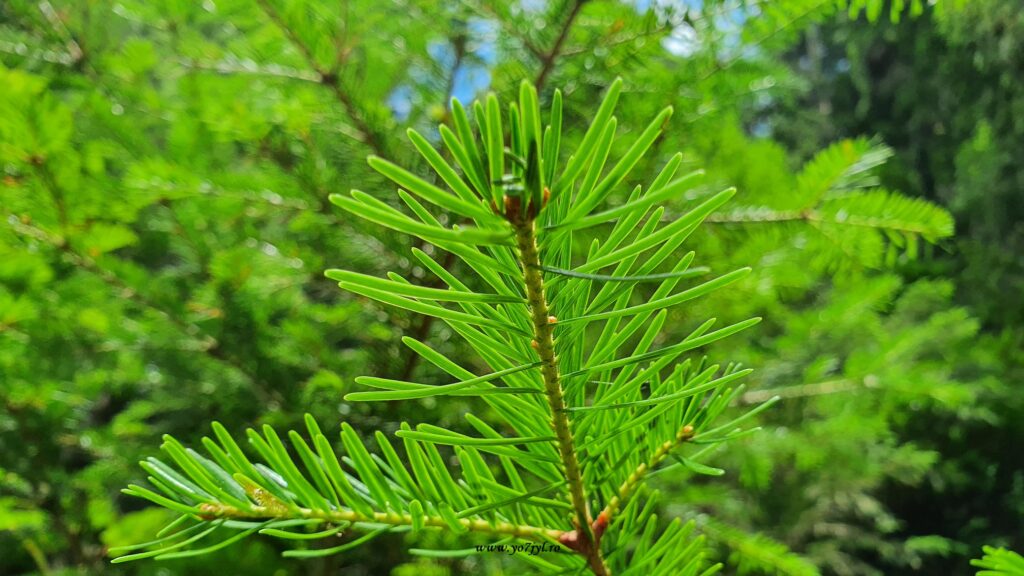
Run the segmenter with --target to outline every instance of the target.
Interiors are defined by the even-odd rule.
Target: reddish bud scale
[[[577,530],[572,530],[574,531],[564,532],[559,538],[559,543],[565,547],[576,552],[581,553],[583,552],[579,534]]]
[[[593,525],[593,530],[596,541],[600,541],[601,537],[607,528],[609,523],[609,515],[607,511],[602,511],[594,522]]]

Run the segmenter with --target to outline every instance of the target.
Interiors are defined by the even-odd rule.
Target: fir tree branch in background
[[[801,221],[813,223],[824,223],[891,231],[936,238],[950,235],[950,231],[944,222],[930,221],[924,212],[903,217],[893,216],[886,203],[902,202],[902,197],[883,195],[869,198],[865,197],[865,205],[878,205],[877,210],[870,206],[865,206],[866,210],[860,214],[843,214],[832,211],[815,210],[777,211],[769,209],[749,208],[709,216],[707,222],[720,224],[790,222]],[[919,201],[921,207],[933,207],[930,203]],[[915,207],[907,205],[908,211],[913,211]]]
[[[71,66],[73,62],[72,58],[68,55],[63,53],[45,49],[37,49],[30,51],[22,44],[18,44],[4,39],[0,39],[0,52],[12,56],[33,58],[44,62],[66,66]]]
[[[16,215],[8,214],[6,219],[14,231],[20,235],[40,241],[61,252],[78,268],[96,276],[113,289],[117,289],[119,297],[128,298],[142,307],[153,312],[175,327],[190,340],[195,341],[197,336],[202,337],[189,350],[195,350],[241,374],[253,385],[262,402],[282,402],[281,394],[234,357],[223,350],[216,338],[207,334],[196,324],[184,321],[177,314],[163,308],[107,268],[100,266],[93,258],[81,253],[68,243],[65,238],[53,235],[29,223],[21,221]]]
[[[69,59],[69,65],[74,66],[79,64],[85,57],[85,53],[79,43],[58,14],[51,3],[47,0],[44,0],[38,3],[38,8],[52,28],[54,34],[64,42]]]
[[[821,0],[821,1],[808,7],[807,9],[769,31],[755,41],[746,46],[757,47],[797,24],[803,20],[821,11],[824,7],[828,6],[836,0]],[[731,67],[746,57],[748,53],[740,52],[734,56],[723,61],[716,61],[715,65],[701,76],[698,81],[701,82],[708,80],[713,76]]]
[[[898,250],[903,250],[909,258],[916,258],[920,239],[933,243],[954,233],[952,216],[939,206],[924,199],[907,197],[878,187],[876,171],[892,154],[891,149],[864,138],[840,141],[820,152],[807,162],[796,178],[795,188],[785,207],[748,205],[712,214],[705,221],[715,224],[769,225],[801,222],[809,224],[828,242],[836,246],[850,261],[875,266],[882,258],[876,253],[888,243],[888,254],[891,260]]]
[[[348,116],[362,136],[364,142],[378,155],[384,157],[390,157],[385,137],[376,130],[367,120],[364,113],[357,104],[348,90],[343,85],[337,70],[329,70],[322,67],[308,47],[282,17],[269,0],[256,0],[260,8],[289,41],[292,46],[301,54],[309,66],[319,77],[320,83],[328,88],[344,108]]]
[[[569,58],[590,53],[597,47],[608,48],[614,48],[619,46],[633,44],[638,41],[653,37],[657,37],[672,31],[673,27],[668,25],[654,27],[648,30],[627,36],[620,34],[614,38],[605,40],[598,43],[596,39],[593,45],[583,46],[562,50],[562,57]]]
[[[273,64],[258,66],[235,61],[229,59],[218,61],[208,61],[180,58],[177,62],[185,69],[210,72],[227,75],[246,75],[276,77],[318,84],[322,84],[322,75],[314,72]]]
[[[818,568],[808,560],[792,552],[786,545],[763,534],[753,534],[709,517],[703,515],[698,522],[699,530],[706,534],[711,540],[725,544],[731,551],[730,563],[736,566],[739,574],[774,574],[780,576],[821,576]]]
[[[513,37],[536,58],[539,60],[544,60],[546,54],[526,35],[520,27],[510,24],[502,13],[497,9],[496,4],[493,0],[483,0],[478,3],[476,1],[470,6],[475,12],[484,17],[497,22],[503,32]]]
[[[562,47],[569,34],[573,24],[587,0],[567,0],[572,3],[568,12],[551,47],[541,58],[541,67],[535,79],[534,84],[539,92],[542,90],[546,81],[548,76],[554,68],[557,60],[561,53]]]
[[[839,379],[822,382],[793,385],[746,392],[740,399],[741,404],[759,404],[769,400],[774,396],[784,399],[801,398],[849,392],[864,388],[874,388],[879,386],[878,379],[872,376],[867,376],[860,381],[856,381],[848,379]]]

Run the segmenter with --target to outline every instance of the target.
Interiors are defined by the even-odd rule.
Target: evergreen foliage
[[[348,401],[386,401],[458,396],[477,397],[490,408],[490,421],[465,413],[476,434],[469,435],[425,422],[401,427],[402,457],[383,433],[376,432],[377,454],[369,453],[354,428],[342,425],[343,452],[337,453],[312,416],[307,419],[308,440],[291,430],[289,450],[272,427],[246,433],[261,462],[253,464],[220,425],[215,429],[218,442],[205,438],[206,457],[166,437],[163,449],[176,466],[151,458],[142,464],[157,491],[133,485],[126,491],[182,513],[183,528],[153,543],[156,549],[117,558],[175,558],[213,551],[254,532],[296,540],[333,536],[346,529],[370,535],[336,547],[284,552],[293,557],[318,556],[347,549],[390,530],[437,528],[560,545],[579,554],[531,560],[539,570],[559,572],[587,566],[597,575],[649,570],[667,574],[704,574],[702,554],[687,540],[694,526],[675,523],[661,531],[643,493],[645,476],[670,457],[701,473],[720,473],[698,461],[718,445],[746,433],[742,424],[771,403],[766,402],[731,420],[719,420],[721,413],[744,389],[737,382],[750,371],[683,355],[758,323],[756,318],[718,327],[714,318],[693,324],[692,332],[677,343],[654,346],[669,308],[733,283],[750,272],[742,268],[705,281],[687,280],[694,253],[673,257],[700,222],[734,195],[730,189],[695,194],[686,213],[666,222],[658,202],[694,192],[695,174],[676,175],[682,156],[675,155],[645,189],[638,186],[623,205],[600,210],[608,194],[626,178],[667,124],[671,108],[657,115],[617,160],[607,159],[616,127],[614,111],[623,83],[615,80],[581,142],[561,169],[561,92],[554,91],[550,113],[542,115],[533,86],[523,83],[518,101],[503,111],[494,95],[474,104],[475,132],[459,102],[453,102],[455,132],[441,126],[443,142],[462,173],[456,172],[421,135],[410,129],[410,139],[449,189],[442,189],[383,159],[370,157],[369,164],[400,187],[398,195],[412,217],[361,191],[331,196],[331,201],[353,215],[419,238],[459,257],[477,276],[459,280],[418,247],[411,253],[448,288],[418,286],[391,272],[387,279],[341,270],[326,271],[342,288],[382,303],[439,318],[461,335],[493,371],[479,376],[415,338],[404,338],[405,344],[455,382],[428,384],[373,377],[356,378],[358,383],[377,390],[347,394]],[[241,532],[215,544],[181,551],[220,526]],[[634,288],[644,281],[657,286],[649,300],[637,302]],[[454,478],[439,447],[455,450],[460,474]],[[588,259],[574,262],[574,243],[586,244]],[[446,210],[447,227],[423,203]],[[304,525],[312,534],[282,529]]]
[[[585,1],[444,3],[295,0],[157,1],[8,0],[0,9],[0,572],[18,574],[392,573],[442,576],[584,569],[595,556],[577,518],[615,508],[599,548],[613,572],[673,570],[672,562],[729,573],[870,575],[904,573],[966,575],[982,542],[1016,548],[1024,514],[1020,462],[1006,447],[1020,444],[1020,318],[1016,177],[1017,13],[1005,2],[747,1],[686,3]],[[524,269],[544,284],[557,358],[584,498],[574,498],[541,369]],[[537,215],[538,267],[524,267],[503,198],[519,198],[520,217],[544,203],[544,185],[555,199]],[[490,554],[475,546],[517,541],[550,542],[565,538],[565,552]],[[464,103],[488,91],[515,106],[490,115],[447,105],[453,94]],[[737,419],[745,433],[717,446],[698,443]],[[619,75],[615,125],[600,116],[603,97]],[[706,338],[755,316],[765,321],[712,343]],[[694,208],[734,185],[738,194],[704,214]],[[165,560],[111,563],[110,549],[125,560],[145,553]],[[554,130],[555,85],[561,87],[561,133]],[[558,188],[569,168],[576,172],[575,195]],[[680,412],[703,417],[681,437]],[[582,375],[592,356],[604,374]],[[700,333],[706,318],[725,321]]]
[[[972,565],[984,569],[977,572],[977,576],[1014,576],[1024,574],[1024,559],[1018,553],[1001,548],[996,548],[985,546],[984,551],[985,555],[981,559],[972,561]]]

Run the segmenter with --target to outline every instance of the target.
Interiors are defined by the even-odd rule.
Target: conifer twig
[[[38,8],[52,28],[54,33],[64,41],[71,65],[77,64],[85,57],[85,53],[80,44],[73,35],[52,5],[48,0],[44,0],[38,3]]]
[[[785,222],[805,221],[811,223],[828,223],[830,219],[817,210],[812,209],[781,211],[777,211],[769,209],[756,209],[752,210],[738,211],[728,213],[718,213],[710,215],[705,221],[712,224],[752,223]],[[932,231],[928,224],[920,222],[909,221],[895,225],[881,222],[880,219],[854,215],[846,217],[841,223],[845,225],[872,229],[885,228],[902,232],[917,234],[926,234]]]
[[[221,519],[231,519],[270,520],[303,518],[315,520],[320,519],[327,523],[361,523],[384,524],[392,526],[411,526],[416,524],[410,514],[400,514],[392,511],[367,514],[354,510],[341,509],[335,510],[317,510],[306,508],[290,508],[281,503],[259,506],[248,511],[220,504],[204,504],[199,507],[200,513],[204,516]],[[481,519],[460,518],[456,521],[463,529],[474,532],[508,536],[535,541],[556,541],[565,533],[559,530],[504,522],[491,522]],[[422,526],[446,529],[451,529],[451,521],[440,516],[422,516]]]
[[[556,61],[561,52],[562,47],[568,35],[586,0],[575,0],[566,19],[561,27],[554,43],[549,51],[542,56],[541,61],[541,68],[534,83],[539,92],[542,88],[548,76],[553,69]]]
[[[94,275],[109,286],[119,291],[119,295],[158,315],[188,337],[201,336],[200,343],[192,349],[199,351],[215,361],[236,370],[255,386],[254,390],[262,396],[264,401],[281,401],[280,393],[267,383],[258,378],[253,372],[233,356],[224,352],[218,340],[206,333],[194,323],[183,320],[177,314],[165,309],[140,292],[115,273],[101,266],[91,257],[78,251],[62,236],[52,234],[10,213],[6,219],[17,234],[44,242],[60,252],[79,269]]]
[[[528,37],[524,34],[520,27],[511,25],[502,18],[502,14],[489,2],[481,2],[479,6],[471,5],[470,8],[482,16],[493,19],[498,23],[504,33],[514,37],[521,43],[524,48],[537,58],[543,60],[546,54]]]
[[[307,64],[319,76],[319,83],[327,87],[343,107],[349,118],[362,136],[364,141],[379,157],[389,157],[383,138],[371,127],[349,92],[344,89],[336,72],[321,67],[310,49],[287,24],[268,0],[257,0],[257,3],[265,14],[286,37],[292,46],[301,53]]]
[[[555,354],[553,334],[556,319],[549,314],[532,218],[522,221],[513,222],[520,256],[535,338],[535,346],[542,363],[541,370],[552,419],[551,424],[557,438],[558,450],[564,469],[576,518],[577,529],[582,538],[577,540],[580,553],[585,556],[592,571],[599,576],[606,576],[610,574],[601,555],[599,541],[591,527],[593,521],[590,515],[588,503],[562,391],[557,358]]]
[[[650,471],[656,468],[676,447],[692,438],[694,433],[694,428],[690,425],[685,425],[680,429],[675,438],[666,441],[658,448],[647,462],[641,463],[619,488],[617,493],[609,502],[599,515],[599,519],[604,522],[609,521]]]

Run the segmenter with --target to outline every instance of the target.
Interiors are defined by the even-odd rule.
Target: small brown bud
[[[556,324],[558,320],[556,316],[551,315],[547,317],[548,324]]]
[[[504,198],[504,214],[506,219],[512,222],[516,222],[520,220],[520,215],[522,207],[522,203],[519,197],[505,195]]]
[[[539,350],[539,345],[536,340],[531,340],[530,346],[535,350]]]

